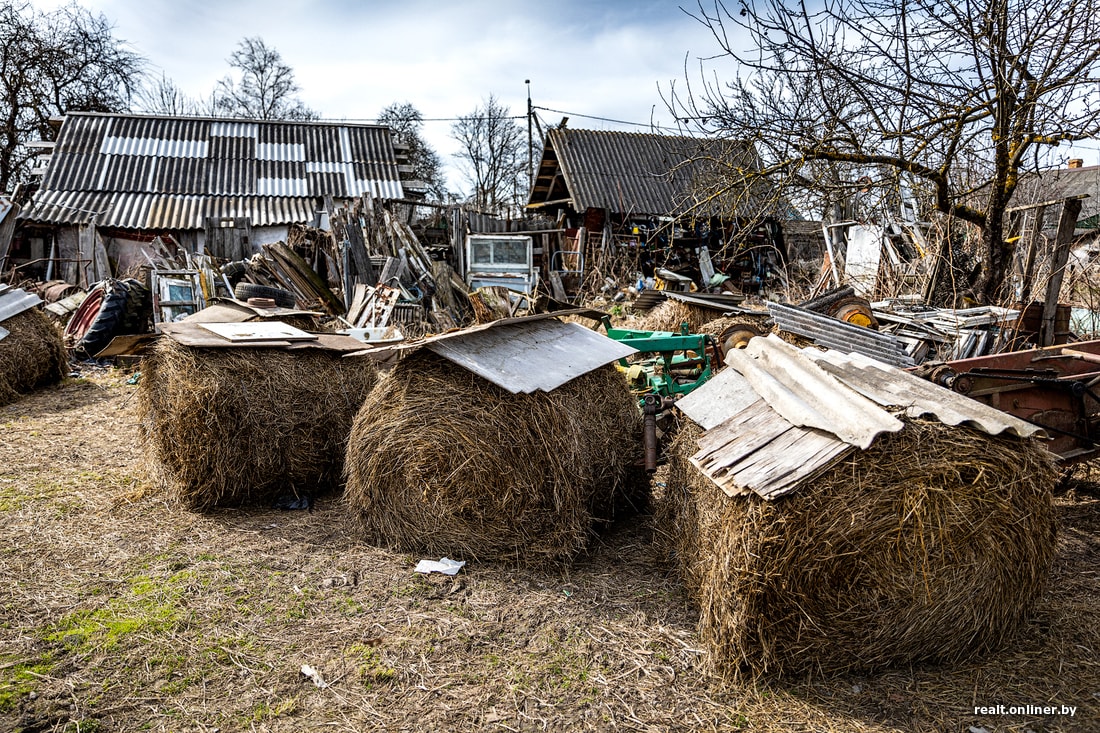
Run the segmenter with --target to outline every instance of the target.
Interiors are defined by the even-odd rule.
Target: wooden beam
[[[1057,232],[1055,248],[1051,263],[1051,273],[1043,309],[1040,331],[1040,346],[1049,346],[1053,344],[1055,336],[1055,316],[1059,296],[1075,228],[1082,206],[1082,197],[1066,198],[1063,202]]]

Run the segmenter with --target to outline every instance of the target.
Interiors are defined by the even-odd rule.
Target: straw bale
[[[880,436],[869,450],[852,454],[807,486],[769,503],[754,494],[730,499],[688,462],[701,430],[692,424],[682,430],[672,447],[666,495],[660,501],[654,522],[663,546],[674,555],[691,598],[700,606],[699,627],[713,667],[724,675],[861,671],[920,662],[951,663],[1005,644],[1040,594],[1054,554],[1055,536],[1051,492],[1057,474],[1048,452],[1034,441],[991,436],[966,428],[950,428],[937,422],[911,421],[900,433]]]
[[[139,393],[139,418],[147,465],[154,483],[194,510],[254,503],[268,503],[284,495],[307,496],[340,486],[347,438],[357,410],[378,378],[374,367],[365,360],[341,359],[339,354],[316,349],[287,350],[263,348],[200,349],[185,346],[163,337],[143,364]]]
[[[520,564],[565,561],[580,553],[591,539],[594,526],[644,502],[649,483],[637,469],[635,458],[640,450],[640,413],[621,373],[607,366],[576,378],[552,391],[513,395],[466,370],[425,350],[402,360],[377,386],[358,413],[348,447],[346,497],[371,542],[397,549],[468,560],[498,560]]]
[[[64,377],[68,361],[60,332],[42,311],[32,308],[4,321],[1,325],[10,332],[0,343],[0,405],[11,403],[21,396],[43,386],[57,383]]]
[[[721,312],[713,309],[690,305],[671,298],[669,298],[648,311],[635,328],[638,330],[679,332],[682,323],[687,322],[690,333],[698,333],[703,324],[714,318]]]

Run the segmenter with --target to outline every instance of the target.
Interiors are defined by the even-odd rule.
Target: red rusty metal
[[[104,298],[104,292],[102,288],[93,288],[88,294],[87,298],[83,301],[74,313],[65,327],[64,334],[67,344],[70,348],[79,342],[87,332],[99,314]]]
[[[1100,452],[1100,340],[1011,352],[948,362],[925,370],[927,378],[1015,416],[1046,428],[1052,439],[1048,447],[1065,462],[1084,460]]]

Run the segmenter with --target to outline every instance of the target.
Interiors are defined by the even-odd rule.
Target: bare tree
[[[105,18],[73,4],[47,12],[35,11],[28,5],[2,0],[0,4],[0,191],[7,191],[28,177],[30,160],[35,156],[25,145],[29,141],[54,138],[55,130],[49,123],[50,117],[70,111],[126,111],[143,74],[144,60],[113,35],[113,28]]]
[[[318,118],[318,114],[303,103],[296,95],[300,90],[294,78],[294,72],[282,59],[277,50],[267,46],[260,37],[249,37],[239,42],[238,47],[231,55],[228,62],[236,74],[225,77],[217,83],[214,98],[215,107],[219,113],[232,117],[268,120],[312,120]]]
[[[408,150],[409,165],[413,167],[413,177],[428,184],[430,197],[441,201],[446,198],[446,184],[440,156],[422,137],[423,115],[410,102],[400,103],[395,102],[384,109],[378,116],[378,122],[390,127],[398,144],[406,146]]]
[[[525,173],[527,164],[526,131],[517,122],[518,117],[511,115],[508,108],[491,95],[484,104],[452,125],[452,137],[461,144],[460,151],[455,154],[462,171],[473,188],[471,196],[473,203],[484,211],[498,212],[509,206],[518,206],[526,197],[529,184]]]
[[[138,111],[152,114],[172,116],[194,116],[214,112],[199,101],[189,96],[169,78],[162,74],[140,89],[136,96],[136,107]]]
[[[1035,167],[1058,143],[1094,137],[1100,130],[1100,1],[1091,0],[825,0],[820,4],[744,0],[733,13],[721,2],[699,6],[695,17],[711,30],[724,56],[737,63],[736,77],[726,83],[704,74],[701,86],[672,89],[667,101],[679,118],[708,134],[726,135],[755,143],[763,167],[746,175],[767,177],[781,186],[807,186],[834,195],[865,186],[867,181],[896,183],[903,175],[922,188],[934,210],[973,224],[981,233],[982,273],[974,294],[987,301],[1001,300],[1014,246],[1006,233],[1006,212],[1022,173]]]

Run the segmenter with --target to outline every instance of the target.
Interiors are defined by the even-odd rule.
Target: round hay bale
[[[950,663],[1003,644],[1024,618],[1042,588],[1054,555],[1055,531],[1051,492],[1057,474],[1048,452],[1037,443],[924,421],[911,421],[900,433],[881,435],[867,451],[854,453],[809,484],[769,503],[754,494],[730,498],[688,463],[701,430],[692,424],[680,432],[673,447],[666,493],[658,507],[656,528],[666,549],[673,550],[689,593],[700,609],[700,630],[714,668],[725,675],[861,671],[920,662]]]
[[[22,395],[44,386],[57,383],[65,376],[68,361],[60,333],[47,316],[38,309],[32,308],[3,321],[2,326],[11,333],[0,341],[0,405],[10,404]]]
[[[663,331],[679,333],[682,323],[687,322],[690,333],[698,333],[702,325],[713,318],[721,312],[712,309],[689,305],[683,302],[669,298],[650,310],[640,320],[640,324],[631,327],[638,330]]]
[[[199,349],[185,346],[163,337],[143,363],[138,402],[141,436],[149,469],[155,484],[195,510],[255,503],[269,503],[285,495],[308,496],[340,486],[346,442],[356,413],[377,379],[376,369],[366,360],[342,359],[339,354],[315,349],[286,350],[262,348]]]
[[[585,374],[548,393],[513,394],[430,352],[422,351],[399,362],[370,395],[357,416],[348,447],[346,497],[372,542],[401,550],[471,560],[497,560],[526,564],[569,560],[587,547],[595,523],[645,500],[649,483],[634,465],[640,449],[640,412],[622,374],[610,366]]]

